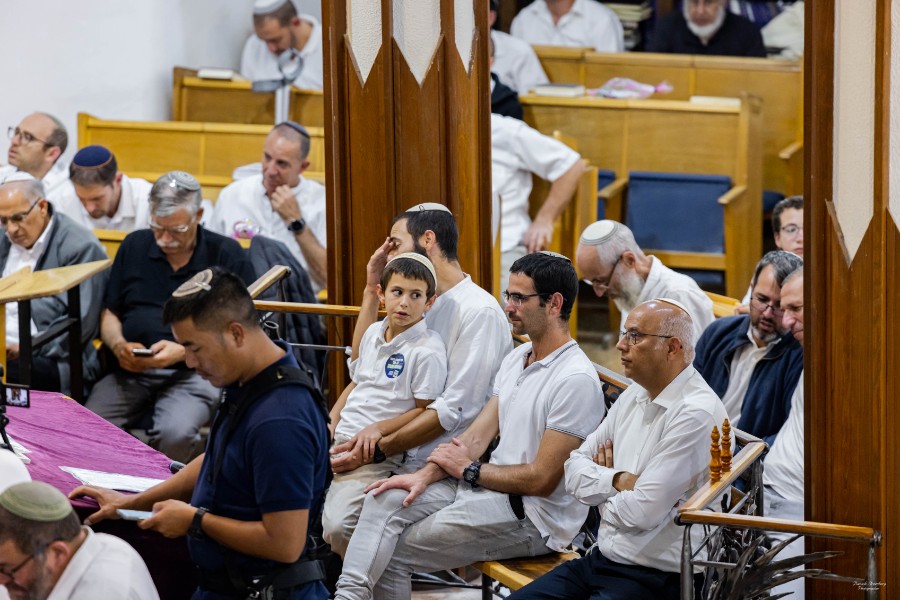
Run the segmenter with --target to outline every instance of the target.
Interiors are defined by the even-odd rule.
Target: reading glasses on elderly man
[[[33,203],[26,211],[22,211],[8,216],[0,216],[0,227],[7,228],[10,223],[17,225],[21,224],[39,203],[39,201]]]
[[[641,332],[635,329],[624,331],[619,331],[619,339],[625,339],[627,344],[630,346],[635,346],[645,337],[656,337],[665,339],[669,339],[675,337],[670,335],[664,335]]]

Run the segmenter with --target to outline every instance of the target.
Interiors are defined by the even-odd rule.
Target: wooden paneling
[[[107,147],[115,154],[120,169],[132,176],[153,181],[166,172],[173,170],[184,170],[195,176],[204,188],[204,197],[215,200],[220,190],[232,181],[232,173],[236,167],[261,161],[264,141],[270,130],[271,126],[221,123],[110,121],[79,113],[79,147],[98,143]],[[304,176],[318,180],[324,180],[325,167],[324,129],[308,127],[311,139],[310,165]]]
[[[180,121],[216,122],[273,125],[275,110],[275,92],[261,93],[253,92],[251,81],[232,81],[208,80],[199,78],[196,71],[176,66],[173,73],[172,120]],[[324,126],[323,93],[317,90],[302,90],[292,86],[290,113],[291,119],[308,127],[320,127]]]
[[[584,58],[587,52],[591,52],[593,48],[550,46],[535,46],[536,53],[537,51],[543,68],[551,82],[560,83],[583,83],[585,79]]]

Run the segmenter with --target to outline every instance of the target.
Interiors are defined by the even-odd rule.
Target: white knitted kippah
[[[601,220],[593,223],[584,230],[580,238],[580,243],[586,245],[600,245],[606,241],[617,231],[621,224],[615,221],[609,220]]]
[[[406,259],[413,260],[420,263],[426,267],[430,273],[432,277],[434,285],[436,286],[436,271],[431,261],[426,257],[418,253],[412,252],[406,252],[395,256],[389,261],[389,263],[399,259]]]

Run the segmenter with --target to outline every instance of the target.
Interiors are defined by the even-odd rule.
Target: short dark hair
[[[444,258],[449,261],[458,260],[458,241],[459,235],[456,220],[452,213],[441,210],[415,210],[403,213],[396,217],[392,224],[396,223],[401,220],[406,220],[406,228],[415,241],[429,230],[433,231]]]
[[[274,126],[270,133],[277,132],[279,136],[289,140],[294,141],[300,144],[299,157],[301,161],[306,160],[309,154],[311,146],[311,139],[309,134],[305,127],[294,121],[289,120],[280,123]]]
[[[510,268],[510,274],[522,274],[532,279],[536,292],[541,295],[541,302],[545,302],[545,297],[559,292],[563,297],[563,302],[560,313],[562,321],[568,321],[578,292],[578,276],[573,265],[569,259],[561,256],[556,256],[541,252],[536,252],[524,256],[515,261]]]
[[[396,273],[407,278],[426,282],[426,296],[429,300],[436,292],[436,281],[427,267],[414,259],[405,258],[390,260],[382,273],[380,283],[382,290],[386,290],[388,286],[391,276]]]
[[[755,288],[760,274],[764,268],[770,265],[775,269],[775,277],[778,286],[781,287],[786,277],[795,270],[803,266],[803,259],[793,253],[781,250],[775,250],[766,253],[756,266],[751,283],[751,288]]]
[[[0,544],[11,540],[22,553],[29,555],[39,553],[51,543],[58,540],[68,541],[73,539],[81,532],[81,523],[74,510],[61,520],[48,522],[31,520],[21,517],[0,506]]]
[[[197,328],[207,330],[222,328],[228,323],[237,321],[247,328],[260,327],[252,299],[243,280],[235,274],[218,267],[211,267],[213,275],[209,283],[210,290],[201,290],[196,293],[181,297],[170,297],[166,302],[163,309],[163,324],[168,326],[173,323],[191,318]]]
[[[97,167],[84,167],[77,165],[73,162],[69,165],[69,177],[73,184],[85,187],[91,187],[97,185],[109,186],[114,183],[118,170],[117,162],[114,155],[110,153],[110,158],[108,162],[101,166]]]
[[[46,145],[53,147],[54,146],[60,148],[60,156],[66,151],[68,143],[68,135],[64,125],[59,119],[54,116],[47,113],[37,113],[46,117],[52,121],[54,125],[54,129],[47,138]]]
[[[776,204],[772,212],[772,229],[775,234],[779,233],[781,229],[781,214],[788,209],[797,209],[802,211],[804,207],[804,200],[803,196],[798,195],[796,196],[791,196],[783,199]]]
[[[287,1],[269,13],[263,14],[254,14],[253,19],[254,27],[261,27],[263,23],[266,19],[274,19],[283,27],[289,26],[293,18],[298,17],[298,13],[293,1]]]

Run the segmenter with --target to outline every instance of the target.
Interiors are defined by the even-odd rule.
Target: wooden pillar
[[[335,0],[323,3],[324,89],[328,206],[329,303],[356,305],[361,301],[367,260],[389,233],[392,217],[418,202],[441,202],[455,213],[460,229],[460,263],[476,282],[490,289],[491,280],[490,106],[487,37],[487,0]],[[352,326],[331,330],[331,340],[350,345]],[[332,371],[332,381],[341,387],[338,371]]]
[[[891,82],[891,2],[887,0],[817,0],[806,3],[805,126],[806,169],[805,304],[805,365],[806,513],[809,520],[873,527],[884,535],[884,545],[877,551],[880,598],[900,598],[900,441],[900,371],[898,302],[900,287],[899,186],[889,187],[889,181],[900,176],[899,157],[890,156],[890,147],[900,142],[900,136],[891,131],[891,88],[900,82]],[[829,549],[844,550],[847,554],[824,565],[836,573],[865,577],[868,547],[823,540],[812,543],[807,551]],[[861,598],[863,593],[841,583],[808,582],[807,598]],[[900,109],[894,109],[894,120],[900,119]],[[900,60],[894,58],[894,69],[900,68]]]

